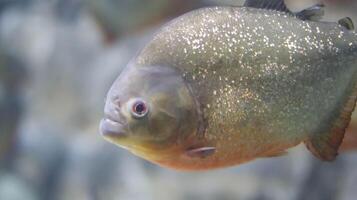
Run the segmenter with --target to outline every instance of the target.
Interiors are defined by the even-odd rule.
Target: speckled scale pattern
[[[319,134],[329,129],[328,125],[347,96],[357,68],[357,37],[355,33],[347,30],[335,23],[302,21],[288,14],[276,11],[238,7],[213,7],[191,12],[171,22],[162,28],[149,44],[145,47],[136,60],[137,64],[141,66],[159,65],[177,68],[182,72],[182,76],[193,89],[193,93],[200,103],[207,123],[205,136],[210,143],[217,147],[217,152],[210,161],[214,162],[230,159],[235,163],[248,160],[255,157],[266,156],[273,154],[295,145],[306,139],[311,134]]]

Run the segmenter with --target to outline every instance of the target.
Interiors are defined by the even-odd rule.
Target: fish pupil
[[[138,102],[135,104],[134,105],[133,109],[136,114],[141,115],[145,114],[146,110],[146,106],[144,102]]]

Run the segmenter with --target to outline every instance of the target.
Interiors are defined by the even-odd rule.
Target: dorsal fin
[[[302,20],[318,21],[319,20],[324,16],[324,5],[322,4],[316,4],[301,11],[296,13],[295,14],[296,17]]]
[[[244,4],[245,7],[260,8],[262,9],[275,10],[290,13],[291,13],[287,7],[286,6],[284,0],[246,0]]]
[[[280,11],[283,12],[291,14],[302,20],[308,20],[317,21],[321,19],[324,14],[324,5],[322,4],[317,4],[307,8],[299,12],[295,12],[295,13],[291,12],[287,7],[284,1],[285,0],[246,0],[244,4],[245,7],[259,8],[263,9]]]

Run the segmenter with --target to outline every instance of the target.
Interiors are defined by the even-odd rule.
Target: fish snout
[[[114,121],[108,118],[105,118],[101,120],[100,125],[100,132],[102,136],[107,137],[118,137],[123,136],[125,135],[123,123],[122,125],[120,122]]]
[[[125,135],[124,126],[124,122],[121,121],[120,112],[120,106],[119,104],[115,102],[107,101],[105,106],[104,113],[105,115],[103,119],[101,120],[100,125],[100,131],[101,135],[111,137],[116,137]]]

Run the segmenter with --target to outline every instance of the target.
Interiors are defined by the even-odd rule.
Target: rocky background
[[[105,94],[113,81],[125,65],[152,35],[159,26],[176,16],[195,8],[212,5],[242,5],[242,0],[197,0],[193,1],[171,0],[55,0],[48,1],[34,0],[1,0],[0,5],[0,200],[169,200],[305,200],[357,200],[357,151],[342,153],[334,163],[324,163],[317,160],[302,146],[292,149],[288,155],[278,158],[263,159],[231,168],[199,173],[184,173],[160,168],[130,154],[126,151],[104,141],[98,133],[98,124],[102,114]],[[326,20],[333,21],[349,16],[357,23],[357,2],[349,0],[325,0],[326,8]],[[312,0],[287,0],[290,9],[297,10],[313,4]],[[357,134],[357,130],[349,129],[349,134]],[[357,125],[357,116],[352,123]]]

